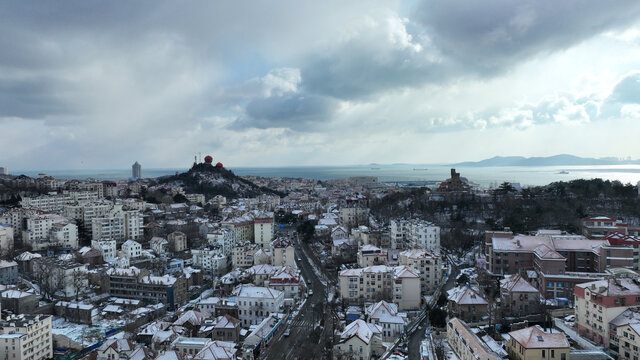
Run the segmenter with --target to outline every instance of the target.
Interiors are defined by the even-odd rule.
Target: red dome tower
[[[204,162],[207,164],[212,164],[213,158],[212,156],[208,155],[206,157],[205,155]]]
[[[220,162],[219,162],[214,166],[217,168],[222,168],[223,166],[224,165]]]

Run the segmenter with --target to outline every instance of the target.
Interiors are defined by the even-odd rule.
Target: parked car
[[[286,328],[288,329],[285,329],[284,334],[285,337],[288,337],[290,334],[290,328]]]

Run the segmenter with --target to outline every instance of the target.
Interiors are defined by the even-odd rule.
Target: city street
[[[262,359],[322,359],[323,355],[324,341],[323,335],[318,339],[319,343],[309,344],[309,335],[319,322],[326,315],[325,307],[327,299],[326,288],[318,278],[311,265],[310,260],[302,251],[298,240],[296,240],[296,258],[300,259],[297,263],[302,275],[307,283],[310,279],[311,285],[309,288],[313,290],[313,295],[309,296],[297,315],[291,320],[288,326],[290,333],[288,337],[282,334],[271,342],[262,355]]]
[[[420,360],[420,345],[422,341],[425,337],[425,329],[429,326],[429,317],[427,312],[427,315],[421,323],[414,333],[409,336],[408,347],[408,360]],[[446,293],[446,291],[456,286],[456,277],[458,276],[459,270],[455,265],[456,264],[451,263],[452,268],[452,272],[449,277],[442,290],[442,292]],[[434,296],[439,296],[439,294],[434,294]]]

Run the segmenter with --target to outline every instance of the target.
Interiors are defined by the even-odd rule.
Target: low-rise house
[[[300,297],[301,290],[300,287],[300,271],[293,267],[286,266],[281,268],[273,275],[269,278],[268,283],[270,287],[283,292],[285,297],[286,298],[290,298],[296,300]]]
[[[348,262],[355,261],[358,250],[357,241],[351,238],[338,238],[332,240],[331,254],[335,258],[342,259],[343,262]]]
[[[141,256],[142,248],[141,244],[133,240],[126,240],[128,241],[124,242],[121,248],[122,252],[128,259],[137,258]]]
[[[478,290],[468,285],[465,285],[452,289],[447,292],[448,306],[450,316],[458,318],[468,323],[482,321],[487,314],[488,306],[487,300],[481,296]]]
[[[379,265],[387,265],[387,252],[373,245],[362,245],[358,250],[357,258],[359,267],[365,267]]]
[[[204,324],[200,329],[199,337],[208,337],[216,340],[236,342],[239,340],[240,336],[241,325],[239,320],[229,315],[225,315],[223,316],[219,316],[214,319],[205,320]]]
[[[242,321],[242,325],[246,327],[258,324],[272,313],[280,313],[284,304],[284,293],[274,289],[249,285],[240,285],[234,289],[234,293],[238,306],[239,316],[238,318]]]
[[[134,352],[138,346],[133,342],[127,339],[107,339],[96,351],[98,359],[128,359],[130,355]]]
[[[202,326],[204,326],[206,320],[211,319],[211,314],[208,312],[203,312],[199,311],[189,310],[180,316],[173,324],[175,326],[180,326],[185,328],[188,330],[188,334],[185,335],[193,337],[198,335]]]
[[[505,316],[518,317],[540,313],[541,308],[540,301],[540,295],[539,291],[525,280],[520,274],[517,275],[507,276],[500,281],[501,299],[501,306],[500,308]]]
[[[507,342],[507,350],[511,359],[520,360],[531,360],[548,359],[569,360],[570,345],[565,334],[554,330],[546,332],[538,325],[510,332]]]
[[[169,245],[168,241],[164,238],[155,236],[150,239],[149,243],[150,247],[157,255],[161,256],[166,254],[168,249]]]
[[[35,311],[38,307],[38,297],[34,293],[22,291],[14,289],[3,290],[0,294],[1,310],[9,310],[16,314],[29,314]]]
[[[340,335],[340,339],[333,349],[333,359],[369,359],[373,356],[379,356],[383,353],[381,332],[383,330],[377,325],[372,323],[368,323],[360,319],[358,319],[347,325]]]
[[[56,316],[57,315],[63,318],[72,322],[90,325],[93,323],[93,319],[98,315],[98,309],[94,306],[90,304],[62,301],[58,301],[55,305]]]
[[[104,263],[102,254],[99,250],[89,247],[81,247],[77,252],[77,260],[81,263],[86,264],[90,267],[93,268]]]
[[[174,340],[171,347],[177,352],[181,353],[188,356],[194,356],[200,352],[204,348],[212,342],[211,338],[206,338],[186,337],[180,336]]]
[[[480,359],[485,360],[499,360],[502,358],[489,348],[468,326],[465,322],[457,318],[452,318],[447,324],[447,340],[452,350],[460,360],[476,360]]]
[[[379,303],[371,305],[366,309],[367,321],[375,324],[379,326],[381,330],[381,334],[383,341],[394,341],[402,335],[408,322],[406,315],[398,312],[398,305],[384,301],[377,302]]]
[[[232,342],[214,340],[202,349],[199,353],[194,356],[193,360],[235,360],[238,352],[236,348],[236,344]]]

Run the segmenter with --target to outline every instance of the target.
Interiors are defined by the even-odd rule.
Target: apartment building
[[[218,228],[220,229],[209,230],[206,236],[208,244],[218,244],[222,246],[222,251],[225,256],[231,256],[232,254],[234,245],[235,245],[233,233],[232,231],[226,228]]]
[[[575,297],[575,306],[576,326],[580,335],[584,336],[597,343],[605,346],[609,346],[610,334],[610,322],[619,315],[631,307],[636,306],[640,306],[640,281],[636,278],[621,278],[619,279],[607,279],[584,283],[575,285],[574,293]]]
[[[152,250],[159,256],[163,256],[167,253],[169,245],[168,241],[164,238],[155,236],[149,240],[149,245],[151,249]]]
[[[351,206],[341,207],[339,210],[339,221],[342,226],[349,228],[358,227],[358,226],[368,224],[369,212],[370,211],[368,208],[356,205]]]
[[[500,281],[500,292],[501,304],[500,308],[504,316],[517,317],[540,313],[541,308],[540,301],[540,292],[522,277],[520,274],[506,277]]]
[[[32,360],[49,359],[53,358],[51,315],[38,315],[34,316],[26,315],[13,315],[0,322],[0,359]]]
[[[5,256],[11,253],[14,248],[14,231],[10,224],[6,224],[0,223],[0,256]]]
[[[357,256],[357,260],[359,267],[365,267],[379,265],[385,265],[388,263],[387,258],[387,252],[373,245],[363,245],[358,248]]]
[[[447,291],[448,309],[451,316],[456,317],[468,323],[473,323],[482,321],[488,313],[488,301],[480,294],[478,289],[468,285],[464,285]]]
[[[617,359],[632,360],[640,358],[640,309],[631,307],[610,321],[609,325],[610,329],[609,338],[609,353]]]
[[[86,290],[88,287],[88,280],[86,275],[88,271],[87,264],[83,264],[75,262],[62,260],[58,258],[38,258],[33,264],[34,277],[44,282],[40,285],[47,287],[52,293],[56,293],[65,298],[72,298]]]
[[[262,247],[268,247],[271,242],[273,238],[274,230],[274,217],[273,213],[261,213],[254,218],[254,243],[258,244]]]
[[[392,249],[410,249],[417,248],[435,252],[440,252],[440,228],[429,222],[415,219],[411,220],[393,219],[390,223],[390,240]]]
[[[410,250],[406,250],[399,253],[399,261],[400,265],[406,265],[420,275],[421,284],[421,293],[424,295],[433,293],[439,284],[443,276],[442,263],[439,255],[422,249],[414,249]]]
[[[239,268],[248,268],[254,265],[254,254],[260,249],[259,245],[248,242],[243,243],[237,243],[234,247],[232,251],[232,266],[234,269]]]
[[[538,325],[510,332],[507,342],[507,349],[510,359],[519,360],[569,360],[570,345],[564,333],[551,329],[547,331],[544,330]]]
[[[61,194],[47,195],[42,195],[34,197],[24,197],[21,201],[21,206],[26,208],[31,207],[39,209],[48,212],[62,212],[67,205],[71,205],[80,202],[85,202],[97,200],[100,196],[97,192],[89,191],[69,191]]]
[[[452,318],[447,324],[447,340],[451,348],[459,360],[500,360],[501,357],[489,348],[469,327],[464,321],[458,318]]]
[[[279,268],[274,274],[269,277],[268,282],[268,286],[284,293],[285,298],[293,299],[296,300],[300,298],[301,291],[300,280],[300,271],[293,267],[287,266]]]
[[[233,243],[237,244],[247,242],[255,242],[254,233],[254,220],[248,216],[243,217],[235,218],[222,222],[221,226],[232,231],[233,237]]]
[[[295,256],[295,249],[293,241],[288,238],[280,237],[271,242],[271,264],[275,266],[289,266],[294,268],[298,268],[297,267]]]
[[[228,257],[223,254],[221,247],[209,247],[202,249],[193,249],[191,250],[193,266],[203,269],[206,274],[214,276],[219,276],[223,275],[227,272],[229,265]]]
[[[22,239],[23,243],[30,246],[34,250],[44,250],[52,246],[59,246],[77,249],[78,245],[78,230],[77,225],[71,222],[66,218],[56,214],[39,214],[34,216],[29,216],[26,220],[26,228],[22,234]]]
[[[420,288],[420,277],[415,271],[406,266],[400,266],[394,267],[383,265],[376,265],[363,268],[349,269],[340,271],[339,278],[340,297],[349,303],[356,304],[385,300],[397,304],[400,310],[409,310],[419,308],[421,303]]]
[[[605,216],[597,216],[595,217],[582,219],[582,231],[584,236],[594,239],[602,239],[609,235],[617,232],[625,235],[629,235],[637,237],[640,236],[640,227],[636,226],[630,226],[629,224],[619,220]]]
[[[169,244],[169,249],[175,253],[181,252],[187,250],[187,235],[179,231],[175,231],[167,235],[167,240]]]
[[[14,261],[9,261],[0,259],[0,284],[5,285],[10,284],[14,284],[17,282],[19,275],[18,267],[18,263]]]
[[[284,305],[284,293],[280,291],[266,287],[262,287],[242,284],[236,287],[233,291],[233,295],[236,296],[236,300],[238,307],[239,319],[242,323],[243,327],[247,327],[261,323],[268,316],[273,313],[280,313]]]
[[[103,261],[110,262],[116,258],[116,241],[112,239],[98,239],[91,241],[91,247],[101,252],[103,257]]]
[[[186,302],[188,298],[187,280],[183,277],[175,277],[167,275],[163,276],[156,276],[150,275],[149,271],[145,269],[139,269],[135,267],[128,268],[110,268],[106,273],[108,277],[109,291],[111,296],[129,299],[140,300],[148,304],[156,304],[160,303],[164,304],[171,310]]]
[[[633,269],[636,270],[640,269],[640,238],[630,235],[626,235],[619,232],[615,232],[605,236],[605,240],[607,240],[611,246],[629,247],[633,249]]]

